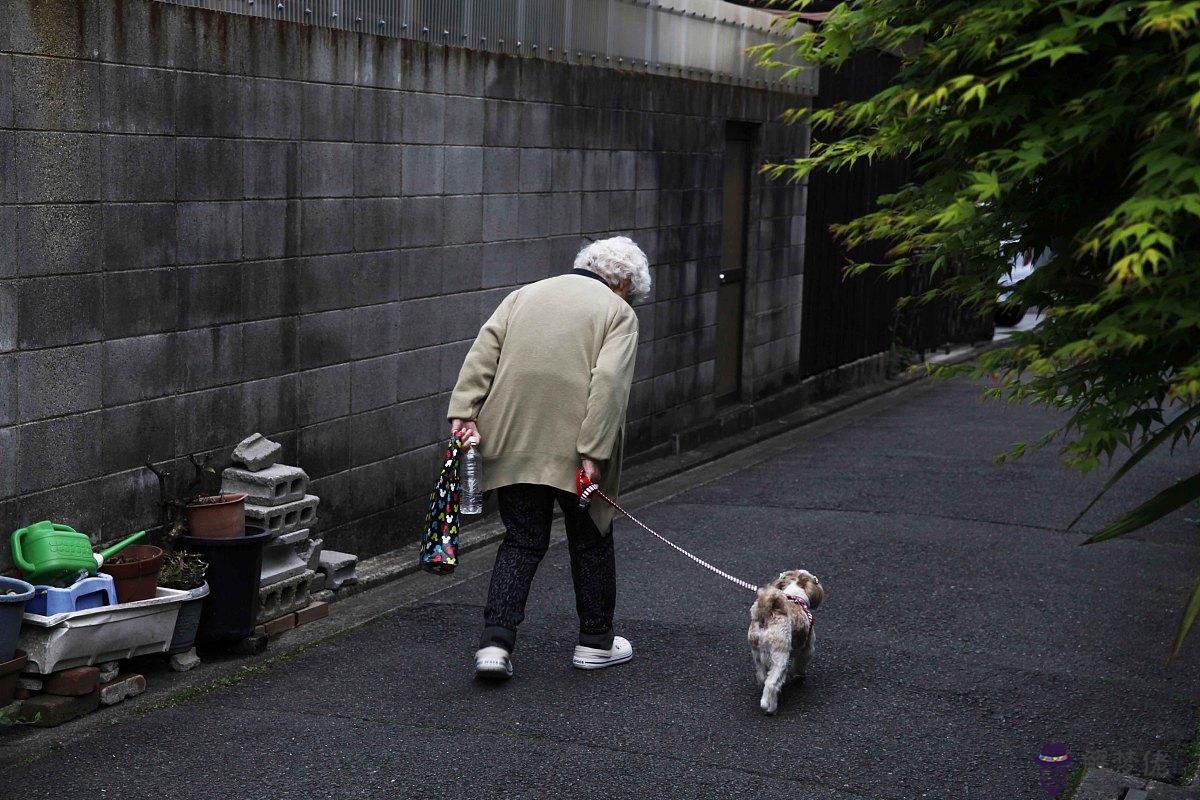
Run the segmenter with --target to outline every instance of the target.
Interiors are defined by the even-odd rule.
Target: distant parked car
[[[1047,248],[1039,254],[1032,250],[1022,251],[1013,258],[1009,270],[998,281],[998,302],[995,313],[995,325],[1009,327],[1017,325],[1025,315],[1027,309],[1021,302],[1011,299],[1013,294],[1012,287],[1029,277],[1037,268],[1048,262],[1052,252]]]

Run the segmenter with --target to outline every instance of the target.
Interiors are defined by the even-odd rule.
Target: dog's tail
[[[755,604],[755,617],[761,627],[765,628],[770,620],[777,614],[786,614],[787,608],[785,595],[772,586],[758,588]]]

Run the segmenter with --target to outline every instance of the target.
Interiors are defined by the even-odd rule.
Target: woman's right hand
[[[451,419],[451,436],[461,435],[465,443],[472,443],[478,445],[481,440],[478,429],[474,421],[458,419]]]
[[[601,481],[601,474],[597,462],[591,459],[585,457],[581,457],[581,465],[585,475],[592,484],[599,484]]]

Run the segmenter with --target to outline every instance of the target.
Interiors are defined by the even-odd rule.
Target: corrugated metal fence
[[[779,81],[778,72],[759,69],[746,49],[785,37],[785,31],[772,27],[776,15],[715,0],[163,0],[175,4],[486,51],[762,87],[807,94],[816,93],[816,73],[810,69],[794,80]]]

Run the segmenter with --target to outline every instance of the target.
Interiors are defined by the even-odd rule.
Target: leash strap
[[[597,484],[590,483],[581,469],[576,481],[579,489],[581,507],[585,507],[590,501],[592,495],[598,496],[631,521],[662,542],[706,569],[734,584],[749,591],[757,593],[759,587],[753,584],[733,576],[725,572],[688,551],[664,537],[639,520],[602,492]]]

